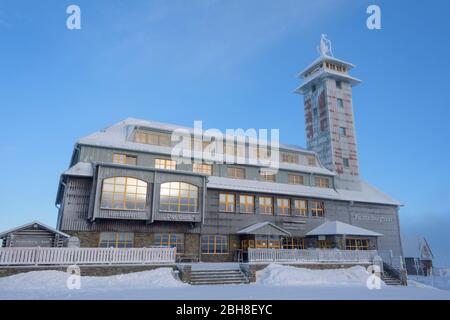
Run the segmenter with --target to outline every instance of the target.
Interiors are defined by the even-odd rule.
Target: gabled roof
[[[51,232],[56,233],[64,237],[68,238],[71,236],[67,234],[60,231],[41,222],[37,221],[32,221],[32,222],[13,228],[0,233],[0,238],[4,237],[10,233],[15,232],[32,227],[33,225],[37,225],[41,228]]]
[[[432,253],[431,249],[428,243],[424,237],[415,235],[408,236],[403,236],[402,241],[403,253],[405,258],[409,258],[428,259],[432,260],[434,257]]]
[[[365,236],[374,236],[376,237],[383,236],[382,234],[369,230],[358,227],[338,221],[327,221],[305,234],[308,236],[334,235],[344,235]]]
[[[270,235],[291,236],[290,232],[289,232],[282,228],[270,222],[267,221],[265,222],[256,223],[238,231],[237,234],[242,234],[263,235]]]

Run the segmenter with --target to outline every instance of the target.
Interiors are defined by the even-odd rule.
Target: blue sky
[[[279,128],[282,142],[305,146],[302,98],[291,91],[300,83],[294,75],[317,57],[316,47],[321,33],[327,33],[332,42],[335,56],[356,64],[353,74],[364,82],[354,89],[354,103],[361,172],[365,179],[405,204],[400,213],[402,233],[426,235],[440,264],[450,265],[449,138],[450,95],[448,75],[450,71],[449,19],[450,5],[449,1],[366,1],[232,0],[112,1],[50,0],[44,1],[0,0],[0,92],[1,140],[0,231],[36,219],[55,226],[57,212],[54,202],[60,173],[67,168],[76,139],[130,116],[191,126],[194,120],[203,120],[205,128]],[[82,13],[82,30],[70,32],[66,27],[66,7],[71,4],[80,5]],[[366,28],[366,9],[369,4],[378,4],[382,11],[382,30],[371,31]]]

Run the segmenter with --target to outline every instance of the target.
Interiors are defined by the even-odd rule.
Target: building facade
[[[67,234],[78,237],[82,247],[130,247],[175,246],[180,260],[209,261],[231,261],[244,258],[248,247],[297,249],[320,248],[336,248],[352,250],[379,249],[392,250],[395,255],[402,255],[399,225],[399,203],[362,180],[359,174],[351,94],[352,86],[360,81],[347,74],[352,65],[324,54],[301,74],[305,83],[295,91],[304,94],[305,118],[308,143],[308,149],[283,144],[266,150],[247,137],[240,148],[236,137],[226,136],[223,146],[209,137],[196,137],[194,129],[136,119],[129,119],[77,140],[69,168],[61,176],[56,202],[59,208],[57,228]],[[180,129],[191,134],[190,156],[183,159],[173,157],[173,149],[177,142],[172,134]],[[254,147],[259,160],[276,152],[279,156],[279,169],[273,170],[258,162],[249,161]],[[235,161],[216,161],[217,157],[205,157],[204,150],[212,151],[208,155],[232,155]],[[330,222],[339,222],[334,229],[320,227]],[[322,234],[316,230],[328,229]]]

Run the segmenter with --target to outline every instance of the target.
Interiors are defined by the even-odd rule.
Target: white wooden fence
[[[337,262],[360,263],[371,263],[377,254],[377,250],[349,250],[327,249],[302,250],[298,249],[274,249],[252,248],[248,248],[248,262],[284,262],[307,263],[332,263]]]
[[[165,248],[161,247],[153,248],[44,248],[38,247],[30,248],[0,248],[0,266],[29,266],[33,265],[37,266],[46,265],[70,265],[74,264],[81,265],[116,265],[139,264],[156,264],[175,263],[176,248]]]

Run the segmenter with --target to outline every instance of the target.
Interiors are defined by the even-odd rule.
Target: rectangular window
[[[235,212],[235,196],[234,194],[226,193],[220,193],[219,196],[219,211],[224,212]]]
[[[293,202],[293,214],[297,216],[301,216],[306,217],[308,216],[308,209],[307,200],[297,199],[296,198]]]
[[[272,215],[273,213],[273,201],[271,197],[259,197],[259,213],[264,214],[268,214]]]
[[[368,239],[362,238],[347,238],[346,241],[346,250],[368,250],[369,248],[369,243]]]
[[[297,164],[299,163],[299,155],[294,153],[286,152],[281,152],[281,161],[286,163],[290,163]]]
[[[254,196],[248,195],[240,195],[239,198],[239,209],[240,213],[253,214],[254,212]]]
[[[336,80],[336,87],[337,89],[341,89],[342,87],[342,82],[338,80]]]
[[[287,198],[277,198],[276,201],[276,213],[279,215],[290,215],[290,200]]]
[[[193,163],[193,172],[206,174],[208,175],[212,175],[212,165],[208,164]]]
[[[135,133],[134,138],[134,142],[153,145],[166,146],[171,146],[171,135],[167,133],[158,132],[146,130],[136,130]]]
[[[106,248],[111,248],[109,247],[118,248],[128,248],[133,247],[134,234],[132,233],[116,232],[101,232],[100,235],[99,247]]]
[[[321,249],[331,249],[331,241],[329,240],[319,240],[318,242],[320,250]]]
[[[338,98],[337,101],[337,107],[341,109],[345,108],[344,107],[343,99]]]
[[[160,169],[172,170],[176,170],[176,162],[175,160],[163,159],[155,159],[155,168]]]
[[[155,246],[168,247],[172,248],[175,247],[178,254],[179,253],[183,253],[184,251],[184,234],[176,234],[165,233],[161,234],[155,234],[154,237],[153,245]]]
[[[244,168],[234,167],[231,166],[227,168],[228,173],[228,177],[238,179],[245,179],[245,170]]]
[[[322,177],[315,177],[315,186],[322,188],[330,188],[330,180],[328,178]]]
[[[320,201],[312,201],[310,202],[311,210],[311,216],[314,217],[324,217],[325,213],[324,206],[324,202]]]
[[[276,180],[276,174],[274,172],[262,170],[260,172],[260,176],[263,181],[271,182],[275,182]]]
[[[342,138],[343,137],[347,136],[347,132],[345,127],[339,127],[339,134]]]
[[[282,241],[282,248],[285,249],[301,249],[301,250],[305,249],[304,239],[302,238],[283,238]]]
[[[219,235],[202,235],[201,238],[201,248],[202,254],[227,254],[228,252],[228,238],[227,236]]]
[[[279,236],[256,235],[255,238],[255,247],[258,248],[277,248],[279,249],[281,245]]]
[[[307,159],[308,165],[311,166],[316,166],[316,160],[315,156],[308,156]]]
[[[137,157],[135,156],[125,155],[127,154],[114,153],[113,156],[113,163],[120,164],[132,165],[136,165],[137,163]]]
[[[344,167],[348,168],[349,166],[349,159],[347,158],[343,158],[343,163]]]
[[[303,185],[304,183],[304,177],[302,175],[292,174],[288,174],[288,183],[290,184],[294,184]]]

